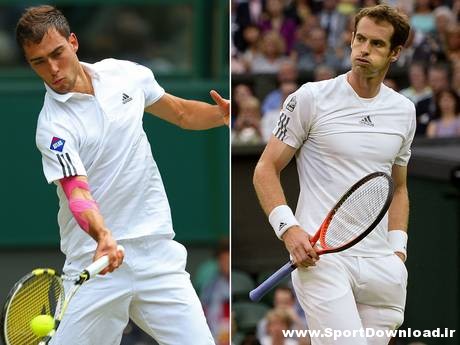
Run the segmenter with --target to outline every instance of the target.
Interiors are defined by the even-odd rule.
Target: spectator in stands
[[[296,299],[294,293],[292,289],[286,286],[281,286],[276,287],[274,295],[273,306],[275,310],[280,310],[284,311],[290,320],[289,326],[284,329],[306,329],[307,325],[303,311],[298,312],[296,308]],[[268,328],[269,320],[268,315],[258,322],[257,331],[257,336],[259,340],[266,338],[270,333]]]
[[[446,55],[449,62],[452,63],[460,61],[460,24],[454,24],[449,27],[446,31]]]
[[[430,0],[415,0],[414,8],[414,12],[412,14],[410,19],[411,23],[411,27],[415,30],[427,34],[432,33],[435,29],[435,23],[434,16],[432,11],[433,9]]]
[[[298,88],[298,84],[294,81],[283,81],[280,86],[278,90],[280,91],[280,102],[277,108],[271,109],[264,113],[261,122],[261,130],[263,141],[267,142],[271,135],[279,118],[282,105],[288,95],[293,93]]]
[[[230,331],[229,326],[230,319],[229,296],[229,271],[230,267],[229,262],[229,245],[228,241],[223,241],[219,246],[216,254],[216,258],[218,265],[218,274],[204,286],[200,297],[208,324],[215,341],[217,345],[229,345],[229,335]]]
[[[284,53],[289,54],[290,51],[294,43],[295,38],[296,26],[297,26],[295,20],[284,15],[284,5],[282,0],[267,0],[266,5],[265,12],[263,18],[260,23],[260,27],[263,33],[274,31],[278,32],[283,39],[285,45],[285,49]]]
[[[231,46],[231,73],[234,74],[243,74],[247,72],[247,67],[244,61],[243,60],[241,55],[236,48],[237,47]]]
[[[266,113],[274,110],[279,111],[284,100],[281,85],[286,82],[296,83],[298,76],[298,72],[296,64],[290,60],[285,60],[280,66],[279,70],[277,74],[277,80],[279,84],[278,88],[270,92],[264,99],[262,103],[262,114],[264,117]]]
[[[372,7],[377,5],[381,2],[378,0],[362,0],[361,3],[361,7]]]
[[[359,6],[358,2],[360,2],[357,0],[340,0],[337,6],[337,11],[341,14],[347,17],[347,19],[357,12]]]
[[[396,80],[387,77],[383,80],[383,84],[397,92],[399,92],[399,87],[396,81]]]
[[[261,124],[260,125],[261,119],[260,103],[258,99],[254,97],[248,97],[241,101],[240,105],[232,131],[232,144],[240,145],[249,144],[257,144],[262,143]]]
[[[319,65],[314,71],[314,81],[319,81],[326,80],[334,78],[337,74],[336,70],[326,65]]]
[[[254,93],[251,87],[247,84],[241,83],[242,84],[238,84],[233,87],[232,98],[232,104],[231,106],[233,115],[234,114],[238,114],[240,111],[241,105],[245,99],[247,99],[251,97],[254,97]],[[235,123],[236,117],[235,116],[232,120],[233,125]]]
[[[336,69],[340,65],[333,49],[327,47],[327,37],[324,29],[318,27],[316,28],[312,28],[308,35],[301,37],[301,41],[295,45],[292,56],[297,63],[299,70],[306,71],[313,71],[317,65],[324,64]]]
[[[283,39],[277,31],[270,31],[265,33],[262,37],[261,46],[261,52],[254,57],[252,63],[249,70],[253,73],[276,73],[279,71],[281,64],[288,58],[284,55],[285,45]]]
[[[460,61],[456,61],[456,62],[452,64],[452,80],[451,84],[453,89],[456,91],[457,95],[459,95],[460,97]]]
[[[312,17],[314,17],[310,4],[311,0],[297,0],[293,1],[286,1],[287,4],[285,8],[285,15],[291,18],[294,19],[297,25],[298,26],[307,21]]]
[[[385,0],[384,2],[389,4],[389,5],[399,9],[405,13],[410,17],[412,13],[414,8],[413,4],[414,0]],[[384,1],[379,1],[379,3],[382,3]]]
[[[440,64],[436,64],[429,67],[428,74],[428,84],[432,91],[432,96],[421,100],[416,104],[417,127],[416,131],[416,135],[425,135],[426,129],[428,124],[431,120],[435,118],[436,106],[435,98],[440,92],[449,88],[449,70],[447,65]]]
[[[409,71],[409,78],[410,86],[400,91],[400,93],[411,100],[416,105],[420,100],[431,97],[432,93],[431,89],[428,85],[426,73],[426,68],[423,64],[419,63],[415,63],[410,66]]]
[[[340,40],[335,48],[335,54],[338,61],[338,65],[337,66],[338,70],[343,71],[351,69],[351,61],[350,57],[351,51],[351,47],[350,43],[352,39],[352,34],[354,30],[354,18],[351,16],[347,26],[341,34],[340,36]]]
[[[401,68],[405,68],[413,62],[420,62],[426,64],[435,63],[444,60],[444,53],[441,46],[430,36],[424,35],[423,33],[411,29],[409,35],[408,39],[406,42],[405,47],[402,51],[396,65]]]
[[[323,0],[322,9],[317,15],[319,19],[320,25],[324,30],[326,38],[326,43],[329,48],[334,48],[340,40],[340,35],[344,30],[346,26],[348,21],[347,17],[337,11],[338,0]]]
[[[314,15],[310,15],[305,18],[303,22],[298,25],[296,32],[296,42],[299,41],[299,37],[303,37],[308,36],[308,35],[312,28],[319,27],[320,27],[318,17]]]
[[[446,45],[446,40],[447,32],[448,28],[455,24],[456,20],[452,11],[449,7],[445,6],[441,6],[432,11],[435,19],[435,30],[432,34],[432,39],[436,42],[434,43],[443,50]]]
[[[452,6],[451,7],[455,18],[458,22],[460,19],[460,0],[453,0],[452,2]]]
[[[232,0],[232,23],[233,41],[235,46],[239,52],[244,52],[247,47],[245,40],[244,42],[243,33],[245,28],[249,25],[254,24],[258,24],[260,21],[263,7],[262,0],[250,0],[244,1]]]
[[[261,32],[259,26],[254,24],[250,24],[244,29],[243,33],[243,37],[246,44],[246,49],[241,55],[242,60],[245,67],[246,71],[248,71],[253,63],[254,58],[261,53]]]
[[[460,136],[460,99],[454,90],[448,89],[437,94],[436,99],[436,119],[431,121],[428,125],[427,130],[427,137],[432,138],[451,137]]]
[[[286,309],[278,308],[269,311],[265,318],[267,321],[266,328],[267,334],[261,338],[259,338],[261,345],[300,345],[299,339],[286,337],[283,333],[283,330],[291,329],[293,321],[291,316]]]

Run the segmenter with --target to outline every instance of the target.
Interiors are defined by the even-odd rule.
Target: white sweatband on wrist
[[[402,230],[391,230],[389,231],[388,232],[388,239],[390,246],[393,250],[395,252],[400,252],[404,254],[406,259],[407,259],[407,245],[408,237],[407,232],[406,232]]]
[[[290,227],[294,226],[298,226],[300,225],[289,206],[285,205],[279,205],[272,210],[269,216],[269,221],[274,230],[277,237],[282,241],[282,236]]]

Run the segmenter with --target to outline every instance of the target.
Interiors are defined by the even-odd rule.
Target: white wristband
[[[390,246],[393,250],[395,252],[399,252],[404,254],[406,259],[407,259],[407,245],[408,237],[407,232],[406,232],[402,230],[391,230],[389,231],[388,232],[388,239]]]
[[[289,228],[293,226],[300,225],[289,206],[285,205],[281,205],[274,208],[271,212],[269,216],[269,221],[274,230],[277,237],[282,241],[282,236]]]

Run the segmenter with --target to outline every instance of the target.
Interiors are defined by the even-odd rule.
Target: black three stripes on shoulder
[[[275,137],[282,141],[285,139],[287,131],[287,126],[289,122],[290,118],[284,113],[282,113],[278,121],[277,126],[278,128],[275,134]]]
[[[56,154],[57,157],[60,164],[61,165],[64,177],[76,176],[77,172],[75,167],[72,162],[69,153],[64,153],[66,154]]]

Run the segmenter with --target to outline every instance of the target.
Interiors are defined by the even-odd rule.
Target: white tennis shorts
[[[113,345],[120,344],[123,330],[130,318],[142,329],[162,345],[172,345],[192,343],[198,345],[213,345],[214,341],[207,324],[202,307],[185,269],[187,253],[185,247],[172,239],[144,237],[136,239],[119,241],[125,248],[125,258],[122,266],[113,272],[90,280],[81,287],[70,303],[56,334],[50,344],[55,345]],[[91,255],[87,255],[71,262],[66,262],[63,271],[68,275],[76,274],[93,261]]]
[[[391,337],[381,336],[385,330],[393,330],[399,327],[403,322],[406,297],[407,277],[407,271],[403,262],[395,255],[380,257],[362,257],[346,256],[338,254],[323,255],[315,267],[301,268],[294,271],[292,275],[293,284],[300,303],[306,314],[309,330],[319,330],[318,336],[312,336],[312,345],[327,345],[331,344],[350,345],[387,345]],[[334,339],[333,332],[337,335],[342,335],[339,339]]]

